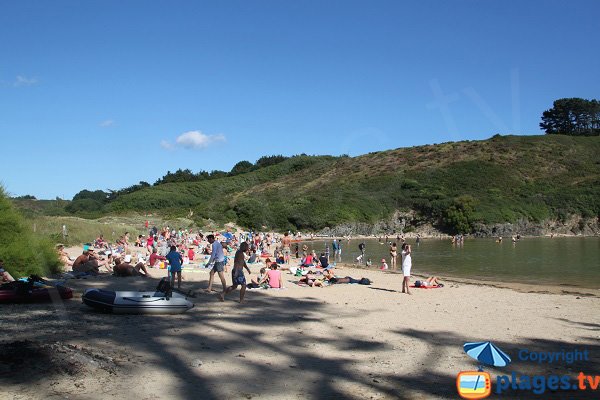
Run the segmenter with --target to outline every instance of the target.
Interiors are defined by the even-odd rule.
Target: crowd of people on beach
[[[209,270],[207,292],[212,292],[216,274],[222,288],[218,295],[220,300],[239,287],[241,303],[244,299],[246,289],[284,289],[282,273],[286,272],[298,278],[297,284],[301,286],[318,287],[347,283],[370,284],[371,280],[361,277],[339,276],[336,272],[336,264],[341,261],[342,249],[345,245],[340,237],[326,242],[323,251],[309,250],[307,242],[301,243],[302,237],[287,232],[282,234],[255,232],[215,232],[206,234],[185,229],[147,227],[148,234],[138,235],[132,243],[129,232],[125,232],[114,244],[108,243],[101,234],[92,242],[85,244],[81,255],[72,260],[61,244],[57,246],[58,254],[66,269],[70,269],[72,277],[96,275],[104,271],[121,277],[134,276],[149,277],[149,268],[166,268],[172,287],[181,288],[183,268],[199,265]],[[410,280],[412,264],[411,246],[399,235],[396,240],[402,244],[399,254],[397,242],[389,241],[390,267],[384,257],[380,269],[397,269],[397,257],[401,257],[401,268],[403,276],[402,292],[410,294]],[[370,266],[372,260],[366,259],[366,245],[362,240],[358,245],[359,255],[355,261]],[[248,265],[258,265],[262,268],[254,278]],[[231,285],[227,285],[226,275],[229,271],[231,266]],[[244,270],[252,277],[247,282]]]

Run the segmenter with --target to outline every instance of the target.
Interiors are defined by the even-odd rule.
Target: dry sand
[[[600,298],[595,294],[558,294],[523,291],[451,281],[443,289],[414,289],[412,297],[399,293],[402,276],[392,273],[345,268],[338,270],[338,275],[365,276],[375,281],[371,286],[339,285],[323,288],[300,287],[292,283],[298,279],[286,274],[286,288],[282,290],[255,290],[247,292],[247,304],[239,305],[237,290],[223,304],[215,295],[200,292],[194,302],[196,307],[184,314],[172,316],[114,315],[97,313],[81,303],[80,296],[85,288],[153,289],[166,271],[151,269],[153,278],[118,278],[108,275],[67,282],[77,292],[74,299],[54,304],[18,305],[0,305],[0,397],[4,399],[105,399],[241,399],[386,398],[419,399],[458,398],[454,382],[459,371],[476,369],[478,364],[462,351],[464,342],[491,340],[513,357],[513,364],[503,369],[488,369],[493,375],[513,372],[535,374],[568,374],[574,376],[580,371],[600,375]],[[556,351],[575,348],[588,348],[591,358],[586,363],[542,365],[517,360],[518,349]],[[208,272],[184,273],[184,289],[201,290],[207,286]],[[509,394],[504,398],[598,398],[591,392],[556,393],[551,396],[533,396],[522,392]],[[253,265],[253,276],[259,270]]]

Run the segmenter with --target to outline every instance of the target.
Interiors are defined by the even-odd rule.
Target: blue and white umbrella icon
[[[511,358],[496,346],[489,341],[487,342],[480,342],[464,343],[464,351],[471,357],[477,360],[482,364],[498,367],[505,367],[511,362]]]

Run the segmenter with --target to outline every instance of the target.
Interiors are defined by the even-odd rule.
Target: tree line
[[[103,206],[118,198],[120,196],[135,192],[148,187],[171,183],[183,183],[196,182],[233,176],[254,171],[258,169],[266,167],[280,163],[290,158],[282,155],[273,155],[260,157],[254,164],[248,161],[240,161],[228,172],[218,170],[193,172],[189,169],[179,169],[174,172],[169,171],[152,185],[145,181],[141,181],[137,184],[122,189],[116,190],[109,189],[106,191],[101,190],[91,191],[85,189],[75,194],[70,204],[66,206],[65,210],[70,213],[74,213],[95,214],[101,212]],[[306,156],[306,154],[302,154],[299,156]]]
[[[560,134],[576,136],[596,136],[600,135],[600,101],[595,99],[589,100],[578,98],[563,98],[554,101],[552,108],[543,112],[540,127],[548,134]]]

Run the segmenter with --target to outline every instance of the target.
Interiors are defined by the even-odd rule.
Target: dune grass
[[[148,230],[144,227],[147,219],[150,223],[150,228],[154,225],[160,228],[168,226],[175,229],[183,228],[187,229],[195,226],[193,221],[185,218],[167,219],[155,216],[147,217],[141,215],[132,214],[123,216],[107,216],[95,220],[69,216],[37,216],[26,220],[29,229],[39,237],[48,239],[55,243],[62,243],[68,246],[92,242],[101,234],[109,242],[114,242],[127,231],[132,240],[139,235],[148,235]],[[65,227],[67,235],[63,237],[63,224]]]

